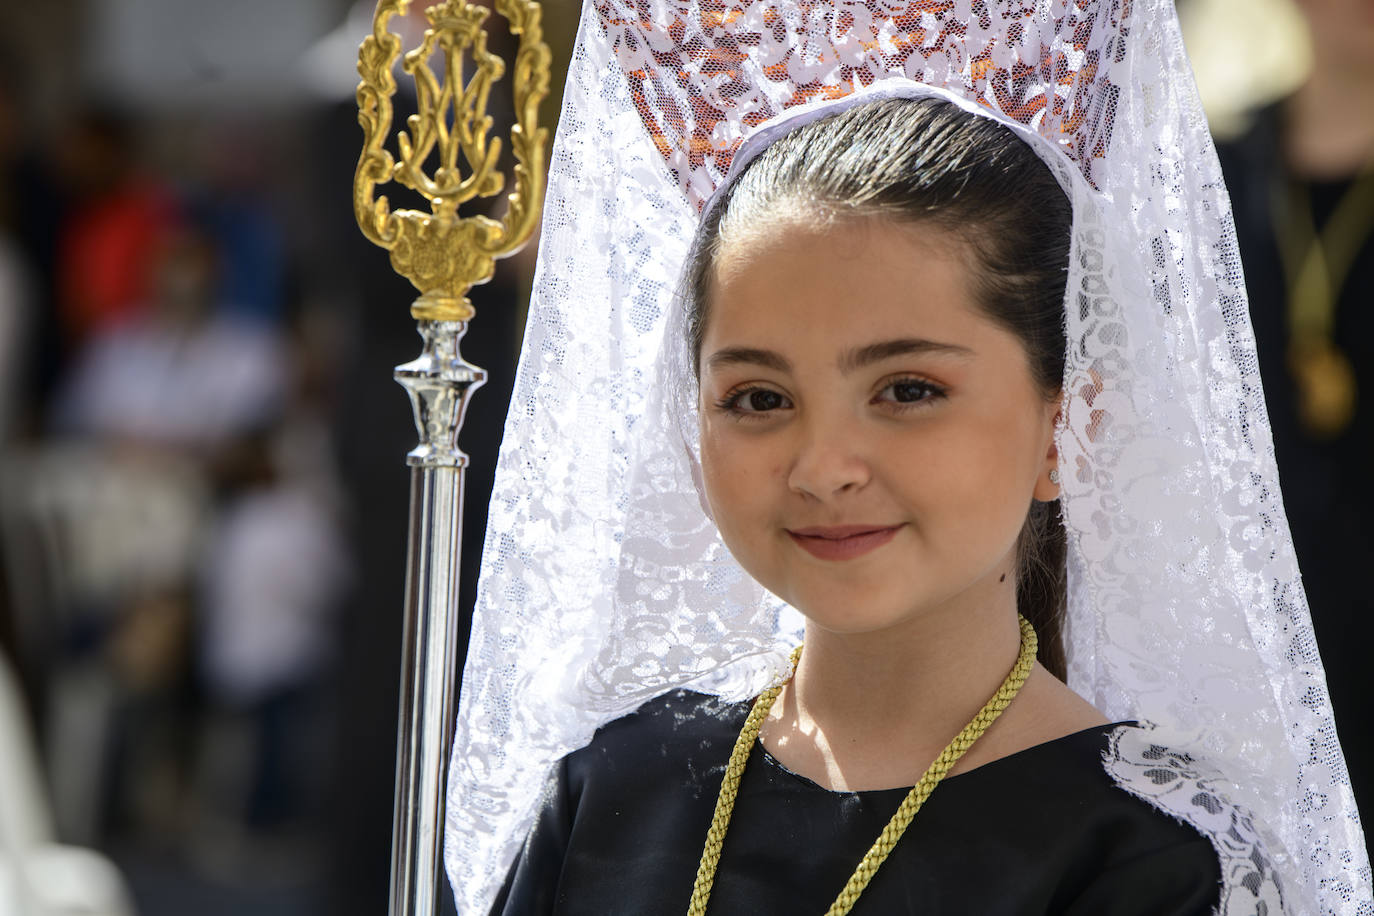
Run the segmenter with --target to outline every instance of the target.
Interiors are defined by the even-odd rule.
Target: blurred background
[[[350,186],[361,142],[355,103],[357,45],[370,32],[373,3],[348,0],[51,0],[0,4],[0,912],[162,914],[381,914],[387,901],[408,485],[404,456],[417,440],[407,399],[390,372],[420,352],[409,305],[416,293],[355,227]],[[475,562],[527,294],[533,247],[472,295],[478,310],[464,353],[492,373],[466,420],[463,443],[471,454],[465,559]],[[568,0],[545,3],[545,34],[561,63],[543,122],[552,126],[578,8]],[[397,28],[413,46],[423,28],[423,1]],[[500,136],[510,106],[499,90],[491,103]],[[493,50],[509,52],[510,39],[494,16]],[[476,570],[469,564],[463,598],[469,608]],[[398,95],[397,125],[412,103]]]
[[[407,307],[415,292],[358,233],[351,212],[351,178],[361,141],[353,95],[357,45],[370,29],[370,0],[49,0],[4,4],[0,27],[0,914],[378,914],[386,909],[407,504],[405,453],[416,441],[407,403],[390,372],[420,349]],[[1374,599],[1360,579],[1374,557],[1372,452],[1374,352],[1374,0],[1181,0],[1188,40],[1233,196],[1286,498],[1359,798],[1371,797],[1371,713],[1355,657],[1371,643]],[[463,427],[470,471],[463,604],[470,607],[490,477],[510,388],[534,247],[472,294],[478,310],[464,353],[492,373]],[[578,12],[574,0],[545,0],[545,27],[560,77],[544,110],[551,126]],[[510,45],[497,26],[493,47]]]

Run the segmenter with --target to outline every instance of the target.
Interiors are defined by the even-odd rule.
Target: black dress
[[[1101,726],[1036,746],[944,780],[930,797],[853,909],[854,914],[1091,914],[1107,916],[1211,913],[1219,900],[1220,868],[1215,850],[1205,837],[1117,787],[1103,768],[1102,755],[1114,726]],[[494,908],[502,916],[534,914],[684,914],[725,766],[749,706],[678,690],[601,729],[589,745],[562,759],[546,789],[541,812]],[[710,901],[710,914],[823,914],[908,792],[904,789],[835,793],[787,770],[756,743],[742,780]]]

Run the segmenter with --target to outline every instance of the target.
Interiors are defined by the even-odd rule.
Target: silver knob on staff
[[[547,131],[537,125],[537,107],[548,91],[550,56],[542,37],[540,6],[532,0],[494,0],[493,6],[519,41],[513,68],[514,123],[509,138],[516,164],[514,184],[503,219],[458,215],[458,207],[474,198],[495,196],[505,188],[505,178],[498,168],[502,139],[489,137],[493,121],[486,113],[491,86],[504,75],[505,62],[487,49],[483,24],[491,10],[466,0],[447,0],[424,10],[428,25],[421,43],[403,56],[401,68],[415,83],[417,112],[396,135],[397,156],[386,150],[393,121],[394,66],[403,49],[401,39],[387,29],[392,17],[404,15],[411,0],[380,0],[371,33],[360,45],[358,100],[364,143],[354,181],[354,214],[365,237],[390,252],[393,267],[421,292],[410,307],[423,342],[420,357],[397,368],[394,376],[410,395],[420,442],[406,457],[411,470],[410,521],[392,857],[390,916],[429,916],[437,912],[442,892],[442,839],[446,775],[456,714],[456,660],[459,635],[458,588],[464,472],[469,460],[457,444],[469,397],[487,378],[484,371],[463,359],[459,346],[474,311],[466,292],[492,277],[497,259],[514,253],[530,239],[542,206]],[[391,209],[386,197],[375,195],[377,185],[394,181],[421,194],[430,201],[430,212]],[[432,154],[438,162],[431,173],[424,169]]]

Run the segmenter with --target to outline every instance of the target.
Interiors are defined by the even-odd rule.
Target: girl
[[[609,3],[588,5],[555,156],[541,273],[498,484],[450,784],[449,861],[462,912],[833,912],[1335,912],[1368,897],[1368,871],[1282,517],[1224,203],[1182,66],[1171,7],[1086,4],[958,15],[957,4],[744,5],[731,16]]]
[[[805,647],[795,674],[746,736],[747,759],[729,822],[711,824],[730,749],[749,718],[750,703],[724,705],[699,693],[674,692],[601,729],[590,745],[563,760],[501,907],[504,913],[650,913],[678,909],[692,898],[720,913],[818,913],[838,894],[931,760],[950,777],[911,822],[862,894],[862,913],[1209,913],[1218,901],[1218,859],[1203,836],[1115,788],[1100,762],[1113,733],[1104,717],[1063,684],[1063,529],[1052,506],[1058,491],[1055,433],[1064,360],[1062,308],[1072,212],[1052,174],[1012,132],[947,100],[871,102],[801,128],[771,144],[720,196],[703,221],[690,269],[690,338],[697,371],[704,492],[723,541],[746,571],[806,617]],[[969,746],[944,749],[1000,690],[1011,699]],[[1041,662],[1007,680],[1023,644],[1017,611],[1036,625]],[[706,836],[717,833],[713,878],[693,885]]]

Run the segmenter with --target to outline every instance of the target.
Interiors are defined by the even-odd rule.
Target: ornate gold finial
[[[540,6],[533,0],[494,0],[494,9],[508,20],[510,32],[520,38],[512,75],[515,121],[509,141],[516,161],[514,190],[508,196],[508,209],[501,222],[484,216],[458,217],[458,206],[476,197],[493,197],[505,187],[505,178],[497,169],[502,140],[487,137],[493,121],[486,113],[489,91],[506,69],[502,59],[488,50],[482,24],[489,12],[485,6],[465,0],[446,0],[424,10],[429,26],[420,45],[406,54],[402,66],[415,82],[418,110],[397,135],[398,160],[384,148],[393,120],[392,98],[397,87],[391,71],[401,49],[401,39],[386,28],[391,17],[404,14],[411,0],[380,0],[374,18],[373,33],[360,45],[358,103],[365,141],[354,179],[354,214],[365,237],[390,252],[393,267],[421,292],[410,309],[417,320],[468,321],[474,312],[466,294],[472,286],[491,279],[496,259],[514,253],[530,238],[542,206],[547,130],[537,126],[537,109],[549,86],[550,53],[542,38]],[[395,180],[430,199],[431,211],[391,210],[386,196],[373,197],[376,185]],[[442,83],[428,64],[436,48],[443,55]],[[464,85],[464,54],[470,51],[475,69]],[[437,150],[438,164],[432,175],[424,172],[424,163]],[[460,152],[470,171],[464,176],[459,161]]]

